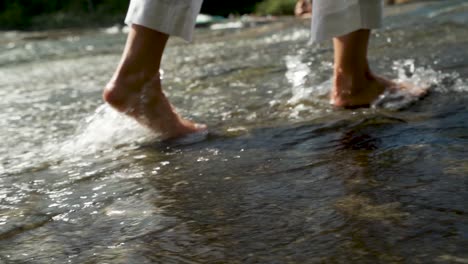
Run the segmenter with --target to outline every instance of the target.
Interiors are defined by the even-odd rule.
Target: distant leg
[[[351,107],[368,106],[373,102],[387,89],[394,92],[403,91],[407,96],[420,97],[426,93],[428,89],[418,89],[407,84],[398,84],[385,78],[373,74],[369,67],[367,56],[368,44],[369,42],[370,30],[365,29],[361,29],[333,39],[334,47],[334,69],[333,86],[331,96],[331,103],[336,106],[345,107]]]
[[[104,100],[116,109],[134,118],[140,123],[159,133],[165,138],[174,138],[182,136],[205,129],[206,127],[181,118],[175,111],[162,90],[159,72],[161,60],[165,46],[169,37],[168,35],[133,23],[131,27],[120,63],[111,79],[104,89],[103,96]]]

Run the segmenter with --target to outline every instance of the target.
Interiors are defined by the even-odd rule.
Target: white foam
[[[462,79],[458,73],[454,72],[445,73],[447,72],[437,71],[428,67],[416,67],[415,61],[411,59],[395,61],[392,68],[397,74],[396,82],[411,83],[418,87],[431,87],[431,91],[443,93],[454,92],[468,92],[468,81]]]
[[[97,108],[94,114],[85,119],[82,124],[78,127],[76,134],[62,144],[60,148],[61,152],[65,154],[77,154],[81,153],[85,154],[107,149],[122,145],[126,145],[143,141],[155,136],[151,132],[132,119],[125,116],[112,109],[108,105],[104,104]]]
[[[293,56],[285,56],[285,61],[287,69],[286,76],[287,80],[292,85],[291,89],[292,97],[288,100],[288,104],[293,105],[301,104],[303,102],[310,102],[317,101],[317,96],[322,96],[328,94],[331,84],[330,80],[324,82],[318,85],[309,86],[306,84],[307,80],[312,80],[316,78],[316,73],[312,72],[309,64],[302,61],[302,55],[295,55]]]
[[[286,56],[285,61],[287,69],[286,76],[287,80],[291,83],[292,86],[291,91],[293,96],[288,103],[294,104],[299,102],[300,100],[309,96],[313,92],[307,87],[305,87],[306,77],[311,74],[311,70],[307,64],[301,61],[301,55],[296,55],[294,56]]]

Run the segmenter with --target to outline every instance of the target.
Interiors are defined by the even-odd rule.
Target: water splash
[[[289,55],[284,58],[287,69],[285,76],[287,80],[291,85],[291,92],[292,96],[287,100],[287,105],[289,110],[288,119],[300,119],[305,116],[310,117],[311,114],[320,114],[329,109],[326,107],[319,107],[321,106],[328,105],[328,101],[324,101],[323,99],[328,97],[328,95],[332,86],[332,80],[330,79],[324,81],[321,77],[332,69],[333,65],[328,62],[322,62],[316,67],[312,66],[314,58],[310,58],[309,60],[303,58],[306,53],[300,53],[297,55]]]
[[[417,67],[413,59],[399,60],[393,63],[392,70],[396,73],[397,77],[394,81],[398,83],[408,84],[403,92],[388,91],[379,97],[372,105],[373,108],[383,108],[391,110],[397,110],[405,108],[417,101],[421,99],[421,88],[426,89],[430,92],[446,93],[453,92],[468,92],[468,81],[462,79],[458,73],[454,72],[445,73],[447,72],[438,71],[428,67]],[[332,79],[317,84],[318,77],[328,70],[333,65],[323,65],[317,69],[318,72],[311,71],[311,67],[308,63],[304,62],[301,55],[287,55],[285,59],[287,70],[285,77],[291,85],[291,90],[292,96],[287,102],[291,110],[289,117],[295,119],[300,118],[301,113],[305,113],[316,112],[317,108],[316,104],[324,103],[323,98],[327,96],[332,85]]]
[[[310,67],[306,63],[302,62],[300,55],[295,55],[293,56],[286,56],[285,60],[287,71],[285,75],[288,81],[292,86],[291,90],[293,97],[287,101],[290,104],[296,104],[305,98],[309,98],[312,93],[312,89],[305,86],[306,80],[311,73]]]
[[[393,80],[397,83],[407,84],[404,91],[398,92],[388,90],[377,99],[372,105],[373,108],[383,108],[393,110],[398,110],[404,108],[421,99],[421,91],[425,89],[429,92],[449,93],[450,92],[464,92],[468,91],[467,82],[460,78],[459,74],[455,72],[446,73],[429,68],[415,66],[415,61],[411,59],[406,60],[395,61],[392,68],[397,74],[397,79]]]
[[[420,87],[431,87],[431,91],[443,93],[454,92],[468,92],[467,81],[462,79],[457,72],[447,72],[437,71],[431,68],[421,67],[416,67],[415,62],[412,58],[407,60],[395,61],[392,68],[397,74],[396,82],[411,83]]]
[[[83,123],[79,126],[75,135],[70,139],[62,144],[61,148],[61,152],[65,154],[90,153],[123,145],[129,145],[133,143],[138,143],[155,136],[151,132],[133,120],[115,111],[105,104],[98,107],[92,115],[85,119]]]
[[[283,31],[272,35],[265,38],[261,39],[262,42],[269,44],[281,42],[287,42],[305,40],[303,41],[308,40],[308,39],[310,35],[310,31],[306,29],[297,29],[299,30],[289,31]]]
[[[288,100],[288,104],[293,105],[303,102],[313,102],[317,101],[317,97],[326,96],[328,93],[330,88],[331,80],[328,80],[317,85],[311,85],[308,83],[316,83],[320,72],[328,70],[331,66],[324,62],[318,69],[318,73],[311,71],[311,67],[310,63],[304,62],[301,55],[295,55],[293,56],[285,56],[285,60],[287,71],[285,75],[288,81],[292,85],[291,89],[292,97]]]

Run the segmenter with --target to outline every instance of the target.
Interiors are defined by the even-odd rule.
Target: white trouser
[[[382,21],[382,14],[383,4],[382,0],[313,0],[313,9],[311,29],[311,39],[313,42],[317,42],[344,35],[360,29],[372,29],[381,27]]]
[[[311,30],[311,37],[312,41],[322,41],[334,37],[343,35],[362,28],[369,29],[377,28],[381,26],[382,16],[382,0],[313,0],[313,10]],[[181,37],[187,41],[191,41],[197,16],[200,10],[203,0],[131,0],[130,5],[125,22],[129,25],[136,24],[150,28],[167,34]]]
[[[196,21],[196,18],[200,10],[203,0],[131,0],[128,12],[125,21],[127,25],[135,24],[147,27],[166,34],[181,37],[187,41],[191,41]]]

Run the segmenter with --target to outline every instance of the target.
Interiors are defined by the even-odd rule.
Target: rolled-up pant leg
[[[380,0],[313,0],[313,9],[311,29],[311,40],[314,42],[318,42],[347,34],[360,29],[372,29],[381,27],[382,21],[382,16],[383,2]]]
[[[196,21],[196,18],[200,10],[203,0],[131,0],[125,23],[129,25],[135,24],[150,28],[169,35],[178,36],[188,41],[191,41]]]

